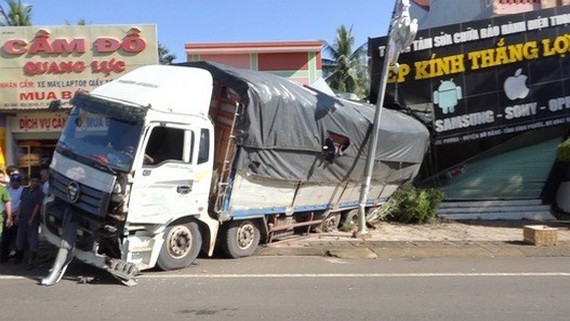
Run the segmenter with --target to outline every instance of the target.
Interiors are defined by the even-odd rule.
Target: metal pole
[[[372,175],[379,136],[380,124],[388,77],[389,65],[396,62],[399,51],[406,48],[397,48],[402,46],[402,42],[409,43],[410,39],[403,40],[397,38],[398,44],[393,49],[394,41],[392,31],[393,26],[396,20],[402,13],[402,0],[396,0],[388,31],[388,36],[381,76],[378,92],[377,101],[373,123],[369,148],[368,156],[364,172],[365,176],[360,192],[358,222],[358,229],[354,236],[362,236],[369,233],[366,226],[366,206],[371,183]],[[388,56],[394,52],[394,57]],[[404,1],[408,6],[410,2]]]

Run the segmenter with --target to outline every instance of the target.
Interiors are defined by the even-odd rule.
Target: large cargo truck
[[[54,284],[60,279],[72,257],[107,270],[128,284],[140,270],[157,266],[164,270],[180,269],[189,266],[201,251],[209,255],[216,249],[233,258],[252,255],[260,243],[270,242],[284,232],[334,228],[342,215],[357,209],[374,109],[371,105],[343,100],[274,75],[205,62],[197,62],[171,66],[148,66],[140,68],[89,93],[78,92],[72,101],[72,108],[51,163],[50,196],[45,203],[42,230],[46,238],[61,248],[51,274],[43,280],[43,284]],[[381,204],[399,185],[412,179],[417,174],[428,145],[428,131],[419,122],[401,112],[387,110],[382,118],[380,138],[367,207],[373,208]]]

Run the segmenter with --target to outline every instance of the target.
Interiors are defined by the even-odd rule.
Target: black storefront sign
[[[409,108],[422,117],[433,131],[437,145],[482,139],[570,123],[570,6],[555,8],[499,17],[423,30],[419,31],[415,41],[408,51],[400,55],[398,75],[394,72],[390,73],[385,105],[395,108]],[[372,64],[371,101],[375,103],[382,67],[386,37],[369,39],[369,52]]]

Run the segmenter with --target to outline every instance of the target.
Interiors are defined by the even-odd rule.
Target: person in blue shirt
[[[41,177],[37,174],[31,174],[30,179],[29,186],[23,189],[20,201],[20,207],[18,221],[18,227],[16,245],[18,250],[25,251],[28,253],[27,264],[26,269],[30,270],[34,268],[39,244],[39,231],[41,208],[44,195],[41,189]]]

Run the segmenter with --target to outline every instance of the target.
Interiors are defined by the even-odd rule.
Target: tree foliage
[[[81,19],[76,22],[76,25],[81,26],[88,25],[87,21],[85,19]],[[74,25],[74,24],[67,20],[65,21],[65,25],[70,26]]]
[[[570,138],[567,138],[566,140],[561,143],[557,146],[557,160],[561,162],[563,162],[570,163]]]
[[[171,53],[169,49],[163,46],[162,44],[158,43],[158,49],[159,63],[163,65],[165,65],[172,64],[173,60],[174,60],[178,57],[173,53]]]
[[[328,57],[322,59],[324,77],[328,84],[334,89],[340,92],[353,93],[362,98],[368,95],[369,85],[367,69],[367,57],[366,59],[367,43],[363,44],[357,48],[353,49],[355,40],[352,34],[352,26],[349,30],[342,24],[336,31],[336,38],[333,44],[325,43],[324,48],[324,52]]]
[[[408,184],[406,184],[398,189],[391,197],[392,205],[389,211],[388,217],[394,220],[405,223],[414,223],[421,224],[433,222],[437,219],[437,210],[443,198],[443,194],[440,190],[434,189],[418,189]]]
[[[27,4],[23,4],[20,0],[5,0],[7,6],[0,5],[0,26],[32,26],[31,18],[31,14],[32,6]]]

